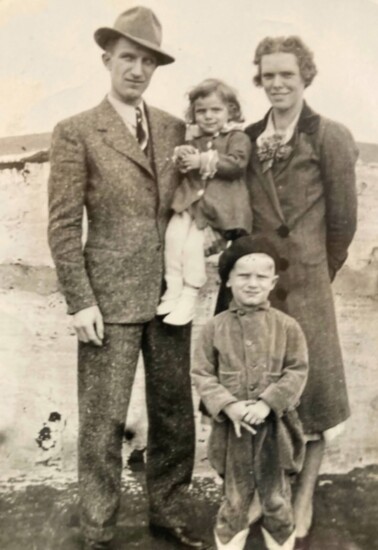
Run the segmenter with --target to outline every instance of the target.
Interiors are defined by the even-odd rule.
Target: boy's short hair
[[[229,275],[238,259],[244,256],[255,253],[263,253],[271,257],[274,263],[276,272],[280,269],[280,257],[275,247],[269,238],[263,235],[252,236],[248,235],[235,240],[220,256],[218,269],[220,277],[225,284],[228,281]]]

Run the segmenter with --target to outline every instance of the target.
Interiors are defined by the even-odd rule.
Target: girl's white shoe
[[[179,299],[183,291],[183,279],[180,277],[170,276],[166,275],[167,288],[161,299],[160,303],[157,308],[156,313],[158,316],[169,314],[177,305]]]
[[[183,289],[182,293],[176,304],[174,308],[163,320],[164,323],[176,326],[181,326],[187,324],[194,319],[195,311],[199,289],[191,286],[185,285]]]

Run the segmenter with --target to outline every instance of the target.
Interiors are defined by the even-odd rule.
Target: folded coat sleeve
[[[280,417],[285,413],[297,407],[300,397],[303,392],[307,380],[308,370],[308,352],[305,337],[302,330],[297,322],[293,319],[289,318],[287,321],[286,332],[286,346],[284,362],[281,374],[277,374],[277,381],[272,383],[263,391],[259,397],[266,402],[275,413]]]
[[[221,413],[225,406],[239,400],[234,396],[220,383],[217,375],[218,365],[217,351],[214,347],[213,343],[214,339],[214,324],[211,319],[205,326],[199,336],[194,351],[191,372],[192,378],[198,393],[210,415],[216,420],[221,421],[225,418]]]
[[[347,258],[347,251],[356,230],[357,203],[355,167],[358,153],[354,140],[349,130],[342,125],[331,121],[326,121],[320,151],[321,173],[324,187],[326,206],[327,247],[328,265],[331,278],[332,280]]]
[[[226,153],[218,153],[218,160],[216,172],[216,176],[228,180],[232,180],[243,176],[246,170],[249,160],[251,152],[251,143],[249,137],[243,132],[239,130],[233,130],[230,134]]]
[[[49,211],[48,240],[60,284],[68,306],[68,313],[72,314],[82,309],[95,305],[96,301],[86,271],[82,243],[85,196],[88,175],[85,146],[76,128],[68,120],[57,125],[53,133],[50,154],[50,174],[48,188]]]

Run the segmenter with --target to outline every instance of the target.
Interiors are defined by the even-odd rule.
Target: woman
[[[303,99],[305,88],[310,85],[317,71],[310,51],[298,37],[267,37],[257,46],[254,62],[258,70],[254,80],[256,85],[263,87],[272,107],[264,119],[246,128],[252,144],[252,154],[248,177],[254,218],[253,233],[268,233],[277,247],[281,257],[280,284],[272,298],[274,305],[296,318],[304,330],[309,348],[310,364],[309,380],[299,408],[307,439],[305,464],[298,481],[294,503],[297,537],[296,548],[305,548],[312,519],[312,503],[315,486],[326,444],[350,414],[332,296],[331,282],[347,257],[347,250],[355,233],[356,217],[355,167],[357,152],[351,133],[343,126],[318,115],[307,106]]]

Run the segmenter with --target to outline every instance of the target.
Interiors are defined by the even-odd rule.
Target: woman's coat
[[[321,432],[345,420],[350,414],[342,359],[336,323],[331,281],[344,262],[356,228],[355,164],[357,157],[357,150],[350,132],[342,125],[317,115],[305,104],[299,119],[296,131],[290,143],[292,150],[288,158],[278,162],[270,169],[265,170],[258,158],[256,140],[266,127],[267,118],[245,129],[252,142],[252,154],[247,176],[253,211],[253,233],[267,233],[277,248],[281,257],[280,281],[272,297],[273,305],[293,316],[300,324],[305,334],[309,350],[310,368],[308,381],[299,410],[306,434]]]

